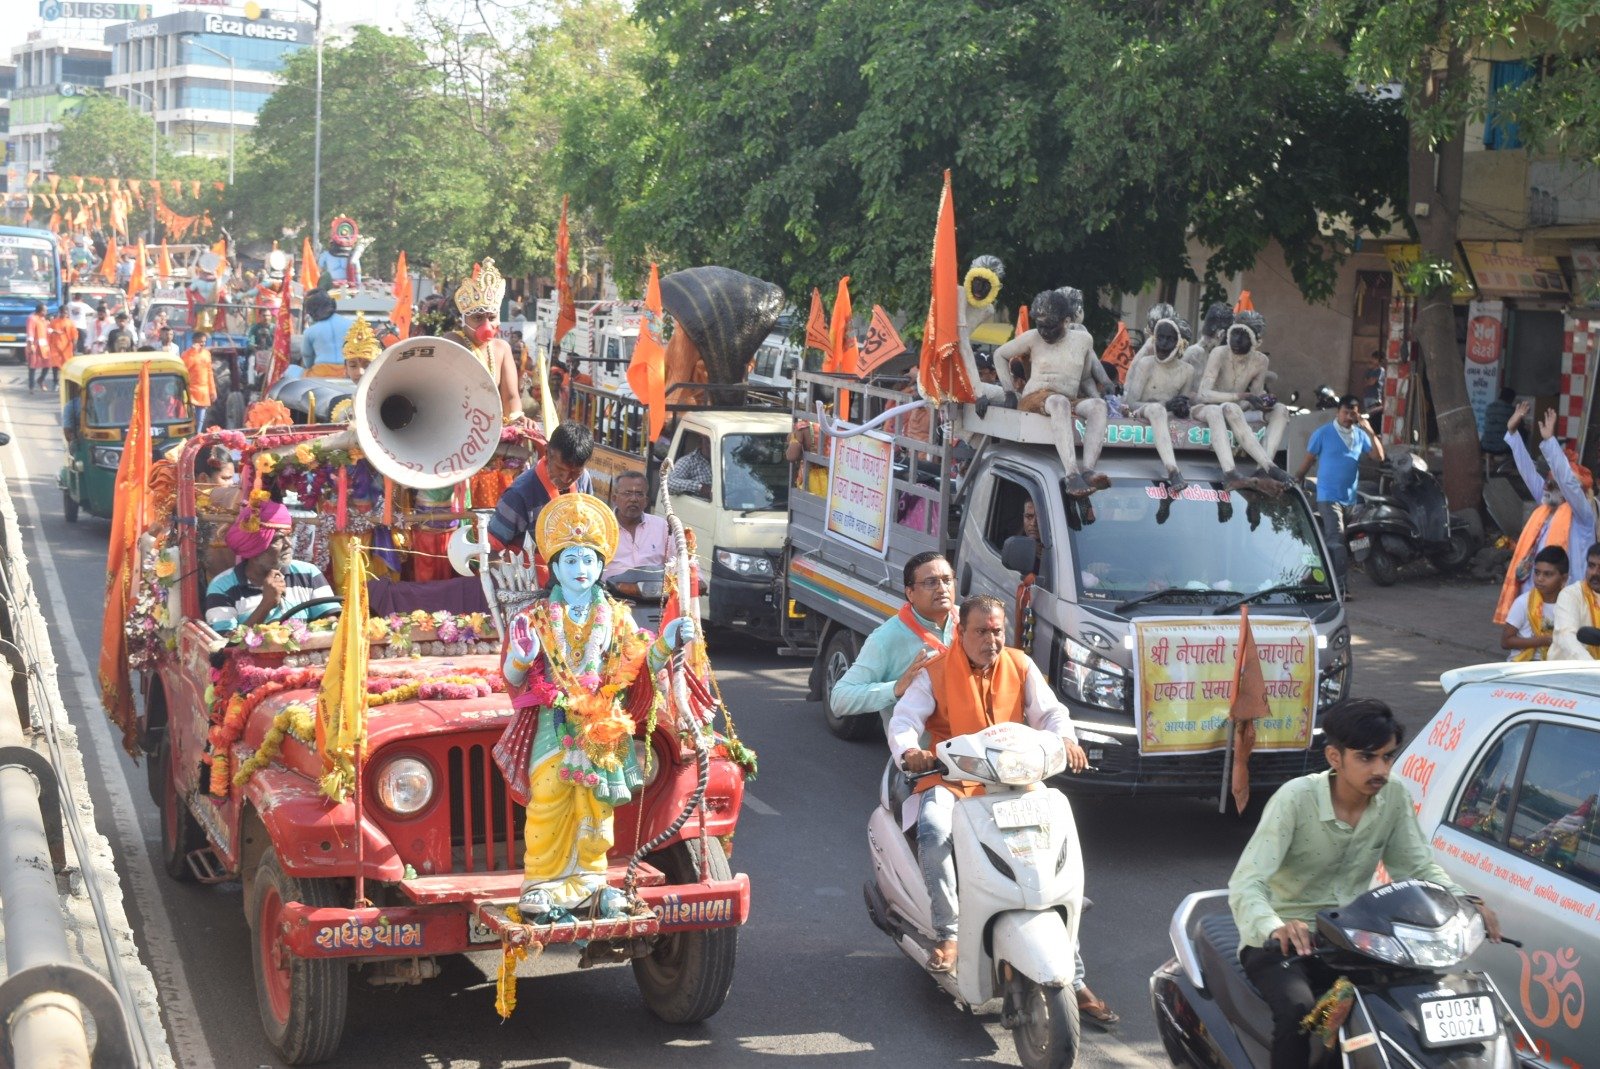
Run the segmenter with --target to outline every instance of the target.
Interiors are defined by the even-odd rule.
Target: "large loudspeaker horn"
[[[377,470],[399,483],[418,489],[437,489],[451,486],[473,475],[489,461],[499,443],[502,426],[502,407],[497,385],[486,368],[462,344],[439,337],[413,337],[390,346],[367,368],[356,391],[352,421],[360,447]]]

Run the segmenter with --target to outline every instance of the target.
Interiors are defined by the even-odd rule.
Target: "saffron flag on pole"
[[[1238,811],[1242,813],[1249,801],[1249,775],[1248,762],[1256,740],[1256,720],[1269,715],[1264,675],[1250,623],[1247,605],[1240,605],[1240,632],[1233,691],[1229,714],[1234,737],[1232,750],[1231,793]]]
[[[300,280],[303,291],[308,293],[317,288],[320,280],[320,272],[316,263],[309,236],[303,239],[302,260]]]
[[[874,305],[866,341],[860,352],[859,375],[864,376],[869,375],[884,363],[904,353],[906,348],[888,315],[881,306]]]
[[[106,252],[96,272],[109,283],[114,284],[116,279],[116,273],[119,249],[114,235],[109,235],[107,241]]]
[[[127,287],[127,293],[130,300],[142,293],[146,286],[146,249],[143,237],[139,237],[137,249]]]
[[[1014,337],[1019,337],[1028,330],[1031,329],[1028,306],[1024,304],[1018,307]]]
[[[652,263],[648,282],[644,313],[641,320],[639,337],[627,372],[628,381],[636,396],[648,405],[650,429],[649,437],[652,442],[661,434],[666,422],[665,367],[666,346],[663,335],[663,316],[659,277],[657,265]]]
[[[962,403],[970,403],[977,399],[961,359],[958,311],[958,302],[964,300],[958,272],[954,211],[950,172],[946,169],[938,213],[932,259],[930,303],[923,338],[918,379],[921,395],[937,404],[952,400]]]
[[[337,803],[348,799],[356,786],[358,752],[365,739],[368,699],[367,682],[369,647],[365,631],[368,601],[366,553],[353,543],[343,589],[343,613],[336,627],[317,701],[316,730],[317,751],[322,755],[322,794]]]
[[[158,279],[165,280],[171,278],[173,273],[171,258],[166,239],[163,238],[159,250],[157,264]]]
[[[568,198],[564,194],[556,244],[555,265],[558,306],[551,343],[552,352],[559,350],[560,342],[575,325],[576,317],[571,285],[569,261],[570,253],[570,237],[568,223]]]
[[[412,319],[413,290],[410,279],[406,252],[402,250],[398,253],[393,286],[393,294],[395,301],[390,314],[390,321],[402,341],[409,336]]]
[[[814,286],[805,334],[805,343],[807,348],[816,348],[824,354],[823,368],[827,368],[833,362],[832,341],[819,289]]]
[[[152,459],[149,401],[149,364],[141,361],[130,420],[117,470],[107,564],[108,577],[98,672],[102,703],[111,722],[121,728],[123,748],[132,756],[139,753],[137,714],[132,689],[125,624],[130,614],[140,571],[138,542],[150,521],[147,489]]]
[[[1116,333],[1100,359],[1116,369],[1116,380],[1124,383],[1135,354],[1125,323],[1119,321]]]
[[[1251,294],[1249,290],[1242,290],[1234,309],[1235,314],[1248,311],[1255,311]]]
[[[851,323],[853,311],[849,290],[849,275],[840,279],[832,317],[830,331],[831,350],[829,360],[824,366],[824,370],[839,374],[858,376],[860,362],[858,346]],[[849,418],[850,399],[847,392],[841,390],[838,394],[836,405],[838,419],[846,422]]]

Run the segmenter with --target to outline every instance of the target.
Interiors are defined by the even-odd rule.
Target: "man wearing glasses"
[[[830,700],[834,715],[841,718],[878,713],[886,727],[894,706],[931,658],[947,649],[954,635],[954,572],[944,556],[932,550],[912,556],[902,569],[907,603],[868,637],[854,663],[834,685]]]
[[[1319,428],[1310,437],[1297,476],[1303,481],[1314,463],[1318,467],[1317,508],[1339,583],[1347,601],[1350,597],[1347,583],[1348,555],[1344,534],[1348,511],[1356,502],[1360,458],[1368,451],[1373,451],[1381,463],[1385,458],[1383,445],[1359,407],[1359,398],[1353,394],[1342,396],[1334,421]]]

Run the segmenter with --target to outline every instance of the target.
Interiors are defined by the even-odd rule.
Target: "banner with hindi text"
[[[1218,751],[1226,748],[1240,632],[1237,618],[1149,617],[1135,620],[1135,713],[1141,754],[1188,754]],[[1291,750],[1309,747],[1317,692],[1317,637],[1313,623],[1303,617],[1251,615],[1251,624],[1263,673],[1270,715],[1257,721],[1256,750]]]
[[[881,557],[886,556],[893,474],[893,442],[890,436],[870,431],[846,438],[830,437],[831,454],[829,470],[828,505],[825,530],[830,536],[852,543]]]

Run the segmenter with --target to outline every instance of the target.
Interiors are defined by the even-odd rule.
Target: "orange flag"
[[[834,306],[830,332],[831,351],[829,361],[822,367],[826,371],[855,376],[859,375],[860,365],[859,351],[854,332],[850,325],[853,309],[848,287],[850,277],[845,275],[840,281]],[[839,420],[849,420],[849,394],[840,390],[836,407]]]
[[[952,400],[962,403],[970,403],[977,399],[961,359],[957,301],[963,300],[958,269],[955,230],[955,219],[950,172],[945,170],[933,250],[929,309],[925,325],[919,368],[919,383],[922,395],[937,403]]]
[[[228,271],[228,258],[229,252],[227,239],[224,237],[213,243],[210,251],[217,255],[221,261],[216,272],[219,277]]]
[[[828,368],[833,360],[831,335],[829,330],[819,289],[814,287],[806,329],[806,347],[819,349],[825,356],[823,367]]]
[[[137,542],[150,521],[147,489],[152,459],[150,427],[148,364],[141,362],[129,425],[117,470],[107,563],[108,581],[102,627],[102,642],[98,674],[103,705],[110,720],[122,730],[123,747],[133,756],[139,753],[137,717],[129,669],[125,624],[133,603],[139,565]]]
[[[1031,329],[1028,305],[1021,305],[1018,310],[1016,319],[1015,336],[1019,336]]]
[[[1102,361],[1116,368],[1116,378],[1118,382],[1126,382],[1127,373],[1135,354],[1125,323],[1119,321],[1117,331],[1101,357]]]
[[[1250,291],[1244,289],[1241,293],[1234,309],[1236,314],[1241,312],[1250,311],[1255,311]]]
[[[158,278],[167,279],[171,277],[173,272],[167,241],[163,239],[159,251],[157,264]]]
[[[570,240],[568,224],[568,197],[564,195],[556,243],[555,264],[558,306],[551,343],[552,350],[557,350],[562,339],[575,326],[576,317],[571,285],[569,261],[570,249]]]
[[[146,286],[146,250],[143,237],[139,237],[132,271],[128,280],[127,292],[130,300],[143,291]]]
[[[663,313],[657,264],[652,263],[647,289],[644,314],[641,320],[639,337],[627,372],[628,381],[636,396],[648,405],[650,420],[650,437],[652,441],[659,437],[666,423],[665,366],[666,347],[662,330]]]
[[[393,291],[395,302],[390,314],[390,320],[402,340],[409,337],[412,320],[412,310],[413,294],[406,254],[402,249],[398,255],[396,264]]]
[[[866,376],[888,361],[904,353],[906,348],[888,315],[880,306],[874,305],[866,341],[860,352],[860,375]]]
[[[118,248],[116,242],[115,235],[109,235],[107,239],[106,252],[98,268],[97,273],[109,282],[115,282],[118,257]]]
[[[309,292],[317,288],[320,280],[320,272],[317,266],[309,235],[303,241],[301,273],[300,279],[303,290]]]
[[[1237,810],[1242,813],[1249,801],[1249,777],[1248,762],[1256,740],[1256,720],[1269,715],[1264,676],[1258,651],[1248,617],[1248,606],[1240,605],[1240,630],[1232,699],[1229,710],[1234,736],[1231,775],[1231,791]]]

